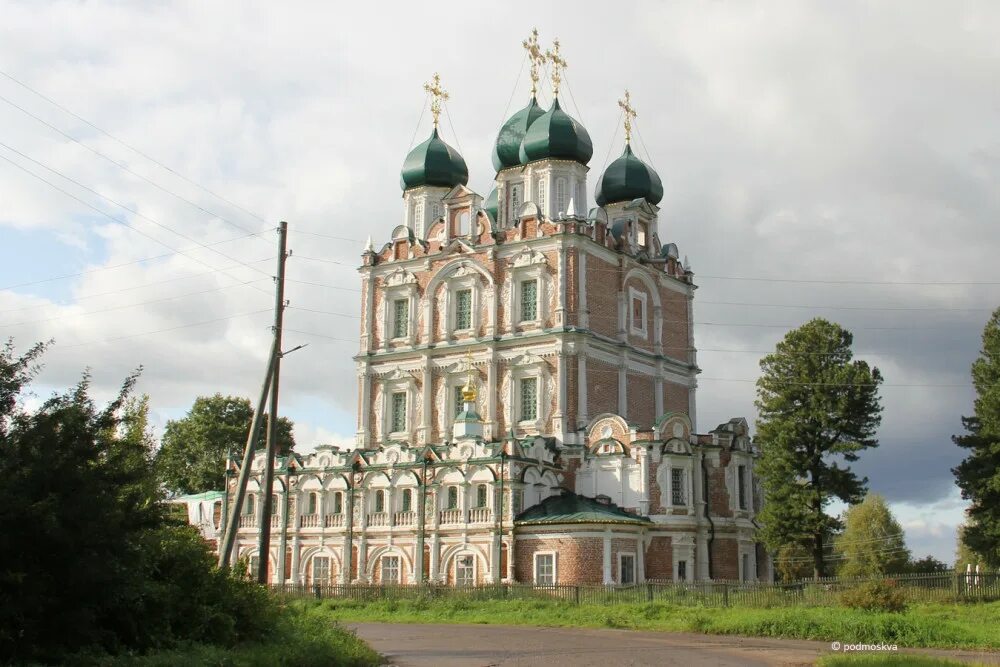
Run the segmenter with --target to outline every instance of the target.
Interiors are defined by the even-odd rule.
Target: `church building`
[[[270,559],[273,582],[408,584],[430,581],[456,585],[496,583],[629,585],[647,581],[754,580],[771,578],[771,561],[756,540],[754,518],[761,501],[753,471],[756,457],[745,418],[734,418],[704,433],[696,432],[697,353],[693,335],[694,275],[659,218],[663,188],[659,175],[632,150],[633,111],[628,91],[621,102],[625,132],[621,155],[597,176],[595,202],[588,201],[592,141],[585,127],[560,105],[563,60],[557,43],[543,54],[535,33],[525,43],[531,68],[531,99],[502,125],[492,150],[495,184],[485,197],[469,188],[466,159],[442,137],[437,123],[446,94],[437,75],[426,88],[432,99],[433,130],[403,160],[401,222],[382,246],[369,242],[360,260],[361,340],[357,355],[357,447],[320,446],[308,455],[293,454],[277,462]],[[255,560],[264,452],[256,457],[233,557]],[[553,101],[546,109],[538,101],[539,70],[548,63]]]

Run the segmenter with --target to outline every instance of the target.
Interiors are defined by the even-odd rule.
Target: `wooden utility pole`
[[[276,283],[275,317],[273,326],[275,357],[273,363],[273,373],[271,377],[270,402],[266,442],[267,451],[264,472],[258,542],[258,571],[256,575],[258,583],[266,585],[269,566],[270,550],[272,499],[274,480],[274,465],[277,452],[278,416],[278,407],[283,316],[285,307],[284,288],[287,236],[287,222],[282,221],[278,226],[279,248]],[[286,522],[288,517],[282,517]]]

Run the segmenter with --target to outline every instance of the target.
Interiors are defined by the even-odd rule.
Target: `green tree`
[[[968,525],[968,521],[959,526],[956,532],[956,552],[955,571],[963,573],[967,571],[967,566],[971,565],[973,569],[983,561],[978,554],[974,553],[965,540],[965,535]]]
[[[222,489],[224,484],[224,460],[230,453],[240,456],[246,443],[254,412],[249,399],[216,394],[209,397],[198,397],[184,418],[167,422],[156,462],[161,480],[170,491],[186,494]],[[278,417],[278,454],[286,454],[294,447],[293,424],[288,418]],[[267,415],[257,447],[264,447]]]
[[[982,337],[982,349],[979,357],[972,365],[972,379],[976,394],[974,405],[974,416],[961,418],[967,434],[953,436],[954,443],[968,451],[968,455],[953,471],[963,497],[971,502],[967,512],[969,518],[963,534],[963,541],[984,564],[992,568],[1000,567],[1000,309],[996,309],[985,326]]]
[[[809,577],[812,573],[812,560],[810,550],[802,543],[793,542],[780,546],[774,560],[776,574],[779,580],[783,582],[797,581]]]
[[[148,399],[130,397],[138,373],[128,376],[118,396],[102,409],[90,399],[88,375],[69,391],[52,397],[33,413],[18,405],[34,374],[44,346],[36,346],[18,358],[10,342],[0,349],[0,664],[45,662],[63,664],[90,664],[77,652],[141,650],[171,645],[180,640],[230,642],[263,635],[273,626],[275,607],[264,590],[217,568],[207,545],[192,527],[168,524],[152,460],[153,440],[148,427]]]
[[[884,499],[879,494],[868,494],[861,503],[853,505],[843,513],[844,531],[834,539],[834,553],[841,564],[838,572],[839,576],[850,577],[877,576],[902,573],[906,570],[910,555],[906,546],[902,528],[891,512]]]
[[[859,503],[865,492],[867,479],[859,479],[846,463],[857,461],[859,451],[877,446],[876,432],[882,416],[877,386],[883,381],[880,372],[863,361],[853,360],[851,332],[823,319],[815,319],[788,333],[772,353],[761,360],[762,375],[757,383],[757,437],[762,452],[758,466],[765,502],[759,517],[761,525],[760,538],[774,552],[792,542],[808,543],[812,555],[814,576],[825,576],[825,540],[829,532],[840,528],[840,522],[824,511],[835,498],[847,503]]]
[[[948,572],[950,568],[947,564],[928,554],[924,557],[920,559],[912,560],[907,565],[906,570],[908,573],[919,574],[930,574]]]

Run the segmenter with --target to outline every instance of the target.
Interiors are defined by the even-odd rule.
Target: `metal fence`
[[[837,606],[842,592],[873,581],[891,581],[903,592],[907,601],[913,603],[1000,600],[1000,574],[994,572],[973,574],[945,572],[930,574],[914,574],[877,578],[826,578],[774,584],[730,581],[682,582],[651,580],[644,583],[626,586],[570,585],[536,586],[525,584],[492,584],[472,586],[449,586],[441,584],[387,585],[352,584],[320,585],[277,584],[271,587],[277,593],[289,597],[350,600],[365,602],[388,600],[444,599],[449,600],[555,600],[573,604],[604,605],[653,602],[682,606],[758,608],[804,606]]]

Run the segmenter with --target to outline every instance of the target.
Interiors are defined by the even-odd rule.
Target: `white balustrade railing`
[[[313,528],[321,526],[319,514],[305,514],[300,516],[300,527],[305,528]]]
[[[367,525],[370,527],[385,527],[390,525],[389,518],[389,514],[385,512],[369,513],[367,519]]]
[[[440,524],[457,524],[464,523],[464,511],[460,509],[446,509],[440,511]]]
[[[401,511],[394,514],[394,525],[399,526],[407,526],[414,525],[416,521],[416,511]]]
[[[345,521],[343,512],[336,514],[327,514],[325,517],[325,526],[329,528],[340,528],[344,526]]]
[[[493,514],[490,508],[487,507],[471,508],[470,510],[469,523],[491,523],[493,520]]]
[[[239,528],[248,528],[256,526],[256,515],[241,515],[239,518]]]

